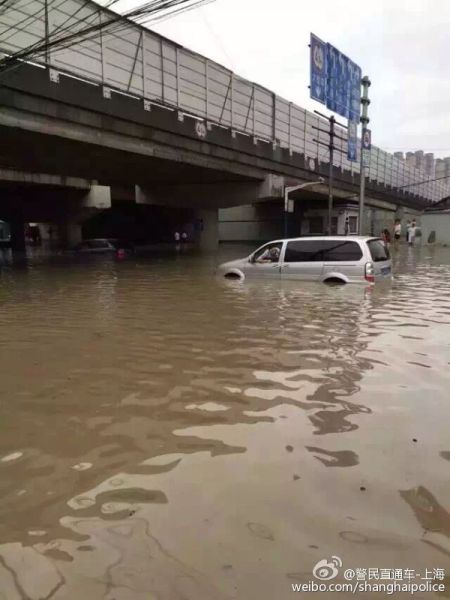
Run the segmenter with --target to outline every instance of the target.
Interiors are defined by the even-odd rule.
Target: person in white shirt
[[[280,247],[276,246],[272,246],[272,247],[266,249],[256,260],[256,262],[260,263],[273,262],[278,262],[279,260],[280,255],[281,251]]]
[[[394,239],[398,241],[401,237],[401,231],[402,229],[401,222],[400,220],[396,220],[394,227]]]
[[[408,223],[407,228],[407,239],[408,243],[410,246],[414,245],[415,238],[416,232],[416,221],[414,220],[410,223]]]

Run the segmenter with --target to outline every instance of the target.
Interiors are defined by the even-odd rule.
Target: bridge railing
[[[257,139],[272,143],[320,161],[328,162],[328,151],[320,142],[328,143],[328,136],[318,131],[317,127],[326,128],[327,122],[316,115],[280,97],[263,87],[242,78],[220,65],[126,19],[120,19],[115,24],[93,34],[71,46],[48,50],[39,56],[33,58],[33,62],[44,64],[52,71],[65,73],[103,86],[106,98],[113,91],[129,94],[145,100],[148,108],[151,103],[161,104]],[[87,26],[110,23],[117,15],[88,0],[16,0],[7,8],[0,9],[0,50],[6,54],[11,54],[43,41],[48,36],[74,32]],[[409,167],[406,163],[376,147],[372,147],[368,178],[394,188],[399,188],[432,201],[436,201],[450,194],[450,185],[444,181],[432,181],[407,187],[430,178],[423,172]],[[342,152],[336,152],[334,162],[336,166],[353,173],[359,172],[359,164],[348,161],[344,142],[339,142]]]

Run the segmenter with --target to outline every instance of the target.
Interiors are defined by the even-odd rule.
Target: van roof
[[[319,240],[340,241],[344,240],[357,241],[365,241],[382,239],[376,236],[341,235],[335,235],[331,236],[321,235],[309,235],[307,236],[303,236],[291,238],[286,238],[273,240],[267,243],[273,243],[289,241],[296,241]]]

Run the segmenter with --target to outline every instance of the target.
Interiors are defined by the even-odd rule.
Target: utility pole
[[[333,115],[329,119],[330,128],[329,133],[329,166],[328,189],[328,210],[327,227],[327,231],[328,235],[331,235],[332,230],[331,226],[332,222],[333,198],[333,163],[334,155],[335,119]]]
[[[48,4],[48,0],[44,0],[44,10],[45,32],[45,62],[47,67],[49,67],[50,60],[49,43],[49,17]]]
[[[346,139],[338,135],[335,131],[336,124],[344,129],[348,129],[348,127],[336,121],[334,116],[329,117],[317,111],[313,111],[317,114],[329,122],[329,130],[327,131],[318,127],[313,126],[313,128],[329,135],[329,143],[327,144],[316,139],[312,140],[320,144],[328,147],[329,151],[329,164],[328,187],[328,203],[327,226],[327,234],[331,236],[332,224],[333,198],[333,169],[334,151],[336,150],[342,153],[341,149],[336,147],[334,142],[336,138],[346,142]]]
[[[360,186],[359,209],[358,229],[359,235],[364,235],[364,212],[365,190],[366,165],[364,147],[363,132],[361,136],[360,163]],[[368,107],[370,103],[370,100],[368,96],[368,91],[371,84],[370,78],[366,76],[362,78],[361,82],[363,89],[361,100],[362,108],[362,113],[360,119],[362,126],[362,132],[366,128],[370,120],[368,116]]]

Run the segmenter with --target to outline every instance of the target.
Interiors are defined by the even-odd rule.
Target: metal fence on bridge
[[[328,136],[317,131],[316,127],[326,128],[328,124],[316,115],[239,76],[222,66],[124,18],[112,30],[104,29],[68,48],[48,49],[45,54],[33,59],[35,63],[48,65],[52,70],[74,76],[104,86],[106,97],[111,90],[133,95],[147,102],[162,104],[247,135],[276,144],[291,151],[326,162],[328,152],[317,140],[328,143]],[[56,32],[69,27],[75,31],[80,28],[80,20],[89,25],[105,23],[115,14],[88,0],[16,0],[6,8],[0,9],[0,50],[7,56],[39,42]],[[372,146],[368,176],[370,180],[405,190],[432,201],[436,201],[450,194],[450,185],[445,181],[427,181],[430,177],[377,147]],[[348,161],[345,152],[335,152],[334,165],[351,172],[359,172],[359,164]],[[346,150],[346,143],[338,140],[342,149]]]

